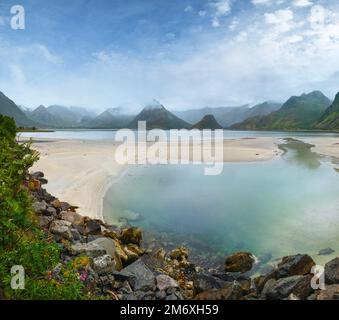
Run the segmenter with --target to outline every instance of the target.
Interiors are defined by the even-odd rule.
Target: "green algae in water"
[[[257,163],[233,163],[225,164],[223,173],[218,176],[203,176],[203,167],[194,165],[180,166],[154,166],[135,168],[130,175],[124,177],[117,185],[113,185],[107,194],[104,203],[104,213],[107,220],[123,216],[125,211],[139,214],[140,220],[131,223],[146,229],[168,234],[169,238],[187,239],[186,245],[195,247],[194,238],[198,242],[206,244],[206,254],[211,250],[220,255],[241,250],[250,251],[259,256],[270,253],[276,258],[295,253],[308,253],[315,256],[319,250],[328,247],[339,249],[339,176],[334,170],[331,163],[327,162],[311,151],[311,146],[294,140],[287,140],[282,147],[287,152],[281,159]],[[205,250],[200,245],[199,250]]]

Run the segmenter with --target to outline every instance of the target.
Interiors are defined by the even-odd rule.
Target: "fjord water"
[[[218,176],[204,176],[202,167],[193,165],[175,166],[152,166],[135,168],[108,191],[104,203],[104,214],[108,221],[122,217],[130,217],[132,212],[140,215],[140,220],[130,223],[148,230],[155,230],[160,233],[166,233],[175,243],[175,239],[186,239],[185,244],[192,247],[198,241],[206,245],[206,250],[213,251],[222,255],[233,252],[246,250],[258,255],[272,254],[274,258],[296,253],[309,253],[319,261],[318,251],[326,247],[339,248],[339,176],[330,160],[320,158],[305,144],[291,140],[281,147],[287,152],[280,159],[257,163],[239,163],[225,164],[223,173]]]

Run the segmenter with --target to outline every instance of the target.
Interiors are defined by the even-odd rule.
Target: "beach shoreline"
[[[130,166],[118,164],[115,159],[115,151],[119,144],[112,141],[76,140],[40,140],[32,145],[33,149],[37,150],[40,154],[40,159],[31,170],[44,172],[49,182],[47,191],[72,204],[79,207],[79,214],[92,218],[104,220],[103,207],[104,198],[108,190],[115,184],[119,182],[128,171]],[[278,147],[279,139],[273,138],[262,137],[251,139],[244,139],[224,140],[223,146],[224,156],[224,163],[267,161],[278,157],[283,153]]]

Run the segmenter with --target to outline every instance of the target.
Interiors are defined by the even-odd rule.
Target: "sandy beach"
[[[320,137],[322,138],[318,138],[308,139],[307,143],[308,142],[316,146],[312,148],[312,151],[325,156],[333,157],[339,159],[339,140],[338,138],[330,137]]]
[[[128,169],[128,165],[120,165],[115,160],[115,151],[119,144],[109,141],[68,140],[61,140],[57,141],[41,141],[33,144],[33,148],[37,150],[40,154],[40,159],[37,164],[33,167],[34,171],[43,171],[49,182],[46,189],[52,194],[63,200],[79,207],[79,213],[94,218],[103,219],[102,207],[104,197],[108,188],[114,183],[118,181]],[[270,160],[280,155],[282,153],[278,148],[278,140],[273,138],[268,138],[226,140],[224,140],[224,162],[246,162]]]

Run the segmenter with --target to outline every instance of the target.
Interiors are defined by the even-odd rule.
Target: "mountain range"
[[[98,115],[81,107],[68,107],[56,105],[46,107],[41,105],[33,111],[27,108],[17,105],[10,99],[0,92],[0,114],[13,117],[19,127],[31,127],[56,129],[61,128],[117,129],[124,128],[136,129],[138,121],[146,121],[149,129],[160,128],[158,129],[207,128],[215,129],[221,127],[236,130],[339,130],[339,92],[332,103],[321,91],[314,91],[309,93],[291,97],[283,104],[268,102],[258,104],[251,108],[247,105],[231,107],[208,108],[171,112],[164,107],[160,102],[155,101],[145,106],[139,114],[135,115],[128,114],[123,108],[110,108]]]
[[[240,123],[232,125],[230,129],[251,130],[306,130],[315,129],[319,120],[324,114],[327,108],[330,106],[331,102],[321,91],[314,91],[313,92],[299,96],[293,96],[286,101],[279,110],[264,116],[259,116],[251,117]]]

